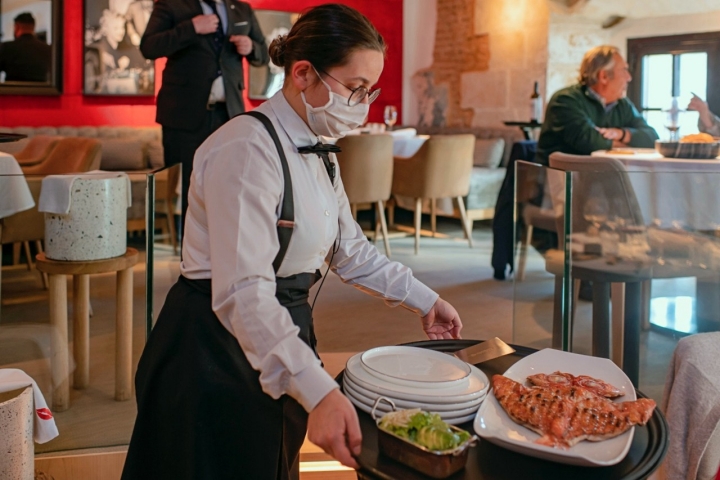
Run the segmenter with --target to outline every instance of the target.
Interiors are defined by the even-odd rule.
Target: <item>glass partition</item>
[[[555,348],[568,350],[569,336],[568,324],[571,296],[563,296],[565,289],[571,288],[568,271],[571,258],[565,255],[562,237],[565,190],[572,185],[565,181],[565,173],[533,163],[521,161],[516,163],[515,183],[515,222],[514,237],[517,245],[515,267],[513,322],[513,343],[536,348]]]
[[[101,175],[85,175],[82,182],[70,183],[49,187],[43,176],[0,175],[0,235],[2,250],[0,332],[0,367],[21,369],[36,381],[51,409],[60,433],[58,437],[48,443],[35,445],[35,453],[43,453],[128,444],[136,415],[134,392],[134,373],[145,342],[151,308],[152,264],[148,262],[156,236],[152,228],[160,173],[130,175],[128,181],[106,183]],[[54,214],[38,211],[41,193],[56,199],[42,204]],[[131,203],[128,207],[116,193],[127,189],[129,183]],[[48,195],[53,188],[59,195]]]
[[[637,162],[603,158],[604,164],[595,160],[568,166],[568,172],[531,164],[517,164],[516,235],[521,241],[517,257],[519,274],[524,265],[524,276],[517,275],[515,283],[514,342],[539,348],[550,347],[612,359],[644,393],[657,400],[661,399],[668,367],[678,340],[687,335],[720,330],[720,198],[720,168],[714,161],[664,162],[659,172],[658,163],[641,165]],[[555,219],[557,243],[549,246],[536,230],[553,226],[542,221],[549,215]]]

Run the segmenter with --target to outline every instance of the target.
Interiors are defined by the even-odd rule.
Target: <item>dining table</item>
[[[637,480],[647,478],[659,467],[668,450],[668,425],[663,413],[656,408],[647,424],[643,426],[636,426],[631,446],[623,460],[613,466],[595,467],[580,467],[543,460],[508,450],[482,439],[470,450],[465,468],[448,478],[455,480],[503,480],[532,479],[574,480],[578,479],[597,480]],[[357,472],[358,480],[426,480],[428,477],[384,455],[378,447],[376,422],[366,413],[357,409],[363,439],[361,453],[356,458],[360,467]],[[517,361],[537,351],[531,348],[513,345],[514,353],[475,365],[490,378],[495,374],[502,374]],[[477,344],[480,340],[435,340],[415,342],[406,345],[449,353]],[[473,421],[457,426],[473,433]],[[641,392],[637,391],[638,398],[647,398]],[[341,385],[343,372],[336,379]]]
[[[0,219],[32,208],[36,206],[26,180],[20,166],[14,157],[8,153],[0,152],[0,193]]]
[[[655,222],[668,227],[675,225],[700,230],[717,230],[720,226],[720,159],[685,159],[664,157],[654,149],[616,149],[593,151],[591,156],[615,158],[625,166],[646,223]]]

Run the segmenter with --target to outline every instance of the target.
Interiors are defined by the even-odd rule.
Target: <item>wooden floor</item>
[[[463,338],[483,339],[498,336],[508,342],[514,341],[537,348],[549,347],[552,317],[553,277],[545,272],[543,259],[535,252],[528,257],[526,281],[516,287],[512,283],[493,281],[490,264],[492,233],[487,223],[477,222],[474,232],[475,248],[470,249],[457,222],[440,220],[439,228],[443,238],[421,238],[419,255],[414,255],[413,238],[391,239],[392,258],[411,267],[416,276],[456,307],[464,323]],[[127,446],[136,414],[135,401],[119,402],[114,401],[114,319],[115,283],[113,275],[95,275],[91,277],[90,296],[94,313],[90,327],[90,386],[83,390],[71,390],[71,409],[55,414],[60,432],[59,438],[36,448],[39,455],[90,448]],[[349,352],[425,339],[417,316],[402,308],[387,308],[382,302],[344,284],[334,275],[330,275],[320,291],[314,311],[318,348],[329,372],[333,375],[342,369]],[[52,384],[49,366],[49,348],[52,332],[49,327],[47,297],[37,273],[15,268],[2,274],[2,311],[0,318],[0,368],[21,368],[34,377],[49,400]],[[641,390],[660,401],[666,370],[676,339],[646,331],[642,340]],[[169,248],[161,247],[156,250],[153,287],[155,315],[159,311],[168,290],[179,274],[179,258]],[[145,336],[146,266],[143,261],[134,268],[133,361],[135,366],[143,348]],[[591,303],[581,301],[576,316],[575,349],[580,353],[590,353],[590,331]],[[325,459],[312,445],[305,445],[301,453],[307,462]]]

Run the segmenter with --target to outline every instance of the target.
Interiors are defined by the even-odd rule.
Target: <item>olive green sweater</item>
[[[537,148],[536,162],[547,165],[550,154],[557,151],[570,154],[587,155],[594,151],[612,148],[612,141],[604,138],[594,127],[624,128],[632,134],[629,146],[652,148],[658,136],[654,129],[648,125],[632,103],[626,98],[620,99],[610,111],[606,112],[600,101],[587,91],[588,87],[578,84],[560,90],[554,94],[548,104]]]

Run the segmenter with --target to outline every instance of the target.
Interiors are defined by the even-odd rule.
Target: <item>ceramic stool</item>
[[[138,253],[136,249],[128,248],[124,255],[110,259],[86,261],[59,261],[47,259],[43,252],[36,256],[38,270],[49,274],[50,321],[57,334],[53,335],[51,363],[53,378],[59,380],[53,391],[53,410],[63,411],[69,408],[68,322],[67,317],[67,296],[66,275],[73,275],[73,355],[76,365],[73,382],[75,389],[85,388],[89,382],[89,275],[102,273],[117,272],[116,321],[115,400],[122,401],[130,399],[132,392],[132,334],[133,286],[132,267],[138,262]]]

